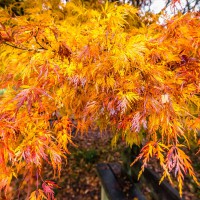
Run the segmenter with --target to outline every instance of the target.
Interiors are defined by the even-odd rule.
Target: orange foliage
[[[140,175],[151,157],[157,157],[164,172],[161,181],[167,176],[171,182],[170,175],[173,171],[179,183],[180,194],[182,194],[182,187],[185,173],[189,175],[198,183],[189,158],[181,148],[188,146],[193,141],[198,145],[199,116],[200,68],[200,34],[199,30],[200,22],[198,14],[194,13],[174,16],[163,25],[157,23],[155,17],[149,25],[144,22],[140,18],[136,9],[128,5],[115,6],[115,4],[93,5],[96,9],[71,1],[64,5],[55,6],[54,1],[25,1],[23,5],[25,14],[17,17],[11,15],[5,10],[0,10],[0,60],[1,64],[0,75],[1,94],[0,101],[0,189],[7,191],[12,179],[23,173],[25,177],[30,179],[36,173],[39,180],[44,161],[53,167],[55,174],[60,174],[62,160],[67,158],[69,143],[73,144],[72,130],[74,125],[71,120],[75,119],[77,131],[86,132],[92,125],[104,129],[112,129],[115,135],[114,140],[120,132],[130,146],[135,144],[144,146],[136,160],[142,159],[143,164]],[[30,199],[53,199],[55,184],[41,179],[43,190],[39,189],[31,193]]]

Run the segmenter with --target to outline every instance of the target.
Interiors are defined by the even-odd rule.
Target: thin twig
[[[17,46],[13,44],[7,43],[9,42],[5,42],[3,43],[11,47],[22,50],[29,51],[34,51],[39,52],[43,50],[47,50],[48,49],[42,48],[34,49],[30,49]]]
[[[47,48],[43,47],[39,42],[37,38],[39,32],[39,28],[35,36],[35,40],[38,45],[43,49],[47,50]]]

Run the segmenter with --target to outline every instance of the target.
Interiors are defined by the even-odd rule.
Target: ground
[[[59,180],[61,188],[58,192],[56,196],[57,200],[100,200],[100,181],[97,175],[96,168],[96,164],[102,162],[121,162],[121,154],[120,152],[126,144],[122,144],[114,148],[111,147],[111,135],[108,133],[91,132],[87,135],[78,135],[74,141],[78,145],[77,148],[72,146],[70,150],[71,154],[68,159],[68,161],[62,172],[60,180]]]

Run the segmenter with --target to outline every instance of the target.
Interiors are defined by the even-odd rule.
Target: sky
[[[153,0],[153,4],[151,6],[152,11],[156,13],[160,12],[162,8],[163,8],[165,4],[165,0]]]

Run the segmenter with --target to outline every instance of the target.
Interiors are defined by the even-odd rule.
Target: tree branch
[[[43,50],[48,50],[44,48],[33,49],[30,49],[17,46],[13,44],[7,43],[9,42],[4,42],[4,44],[17,49],[28,51],[34,51],[39,52]]]

